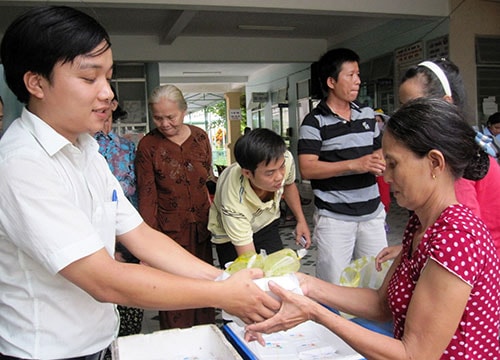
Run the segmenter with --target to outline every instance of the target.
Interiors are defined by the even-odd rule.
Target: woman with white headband
[[[432,98],[443,99],[457,106],[464,116],[467,117],[465,89],[458,67],[449,60],[442,59],[434,61],[425,61],[407,70],[401,82],[399,89],[399,103],[404,104],[413,99],[420,98]],[[455,182],[455,190],[458,201],[468,207],[485,222],[493,238],[497,252],[500,256],[500,217],[496,214],[500,206],[500,168],[496,160],[489,156],[489,168],[487,174],[481,180],[469,180],[466,175]],[[384,248],[377,256],[377,263],[380,269],[380,264],[397,256],[401,249],[400,245]],[[481,143],[481,133],[477,133],[476,142]],[[482,148],[488,154],[488,149]]]

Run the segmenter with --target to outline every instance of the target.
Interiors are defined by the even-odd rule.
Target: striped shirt
[[[298,145],[298,155],[306,154],[317,155],[320,161],[335,162],[355,159],[372,153],[381,148],[381,133],[376,125],[373,109],[351,103],[351,121],[346,121],[332,111],[323,99],[305,118],[300,128],[300,135]],[[362,221],[369,220],[375,217],[383,207],[381,203],[377,183],[374,175],[370,173],[364,173],[330,177],[325,179],[311,179],[311,183],[315,197],[315,204],[321,215],[332,217],[340,220],[353,221]]]

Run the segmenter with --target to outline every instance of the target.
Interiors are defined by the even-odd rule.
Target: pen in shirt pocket
[[[112,200],[113,202],[117,202],[118,198],[117,196],[117,192],[115,188],[112,193]]]

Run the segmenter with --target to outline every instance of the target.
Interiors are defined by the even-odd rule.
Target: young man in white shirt
[[[99,359],[118,332],[118,317],[114,304],[164,310],[207,307],[220,307],[248,322],[258,321],[271,316],[279,307],[279,303],[257,288],[251,279],[263,276],[256,270],[241,272],[224,281],[213,281],[221,274],[220,270],[192,256],[170,238],[146,225],[134,207],[129,203],[103,157],[98,152],[98,145],[89,134],[101,129],[109,113],[113,94],[109,84],[113,69],[111,45],[108,35],[99,23],[84,13],[68,7],[38,7],[21,16],[10,25],[2,38],[1,57],[7,83],[20,101],[26,104],[21,117],[14,121],[4,135],[0,145],[0,324],[0,359]],[[121,242],[137,257],[150,266],[119,262],[114,259],[115,239]]]

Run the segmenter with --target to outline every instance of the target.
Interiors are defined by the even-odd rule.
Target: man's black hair
[[[251,131],[237,140],[234,149],[235,158],[241,168],[249,170],[253,173],[259,164],[263,162],[267,166],[272,160],[276,160],[283,156],[286,150],[286,146],[283,138],[271,130],[263,128],[258,128]]]
[[[338,80],[338,76],[342,68],[342,65],[347,62],[355,62],[359,64],[360,59],[358,54],[352,50],[345,48],[337,48],[328,51],[322,55],[318,62],[319,64],[319,76],[322,87],[325,92],[328,90],[327,81],[328,78],[331,77],[336,81]]]
[[[7,29],[2,40],[0,51],[1,60],[4,67],[5,79],[9,87],[16,96],[20,102],[27,104],[29,100],[30,95],[25,86],[23,77],[29,71],[41,75],[50,81],[54,66],[59,62],[72,62],[76,57],[81,55],[98,56],[108,49],[111,45],[109,36],[105,29],[92,17],[78,10],[65,6],[45,6],[34,8],[19,16]],[[105,40],[105,45],[94,54],[89,53]]]

